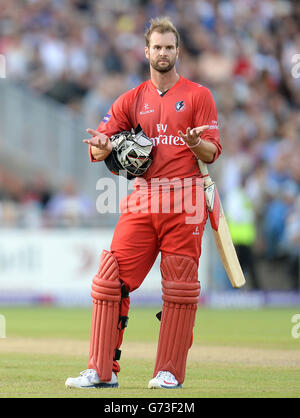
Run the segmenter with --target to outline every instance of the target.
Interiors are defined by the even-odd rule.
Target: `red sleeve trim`
[[[210,140],[211,144],[212,142],[216,147],[216,152],[215,152],[213,160],[207,163],[207,164],[211,164],[215,162],[218,158],[220,155],[222,151],[222,146],[220,142],[216,140]]]

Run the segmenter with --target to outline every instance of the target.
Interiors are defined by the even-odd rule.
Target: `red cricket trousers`
[[[140,286],[150,270],[160,251],[162,256],[166,254],[189,256],[193,258],[198,264],[201,253],[201,242],[207,217],[202,178],[197,178],[193,183],[186,186],[182,182],[170,190],[169,187],[155,188],[145,190],[141,188],[135,191],[121,201],[121,215],[115,229],[111,245],[111,251],[118,261],[120,277],[130,292],[135,290]]]

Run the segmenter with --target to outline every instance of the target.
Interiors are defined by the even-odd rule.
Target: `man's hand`
[[[112,144],[108,137],[108,136],[97,131],[93,129],[88,128],[86,131],[91,135],[94,136],[90,139],[84,139],[83,142],[86,143],[91,146],[91,153],[94,159],[97,160],[101,161],[105,160],[112,150]]]
[[[191,151],[193,152],[197,159],[199,159],[206,163],[212,162],[217,149],[213,143],[209,141],[201,140],[201,135],[204,130],[209,129],[209,125],[203,125],[203,126],[192,128],[188,127],[185,135],[179,130],[178,132],[181,137],[190,148],[191,146]]]
[[[188,146],[194,146],[198,141],[201,136],[201,133],[205,130],[209,128],[209,125],[205,125],[191,129],[190,127],[187,128],[186,133],[187,134],[183,134],[183,132],[179,130],[178,132],[181,137],[185,142]]]

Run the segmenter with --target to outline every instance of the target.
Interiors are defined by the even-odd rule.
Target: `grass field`
[[[91,313],[91,309],[66,309],[51,307],[21,308],[0,308],[0,312],[6,319],[6,339],[0,339],[0,398],[30,397],[35,398],[49,397],[62,398],[153,398],[202,398],[237,397],[300,398],[300,339],[294,339],[291,334],[292,326],[291,319],[294,314],[300,313],[300,309],[218,310],[199,308],[194,331],[194,343],[189,355],[185,382],[182,390],[149,390],[146,385],[152,376],[159,328],[159,323],[154,314],[160,309],[150,308],[144,309],[132,308],[122,348],[121,371],[119,377],[120,389],[110,389],[74,390],[65,388],[64,383],[67,377],[76,376],[87,367]]]

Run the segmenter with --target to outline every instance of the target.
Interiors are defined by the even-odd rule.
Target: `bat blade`
[[[222,262],[229,279],[231,283],[234,288],[238,288],[242,287],[246,283],[245,278],[239,262],[233,242],[231,236],[227,222],[222,209],[221,209],[220,213],[218,229],[213,231],[214,236],[217,248]]]
[[[210,178],[206,165],[199,160],[198,161],[200,170],[204,176],[205,194],[209,216],[217,248],[223,265],[230,281],[234,288],[240,288],[246,283],[244,275],[240,265],[225,216],[223,210],[215,183]]]

